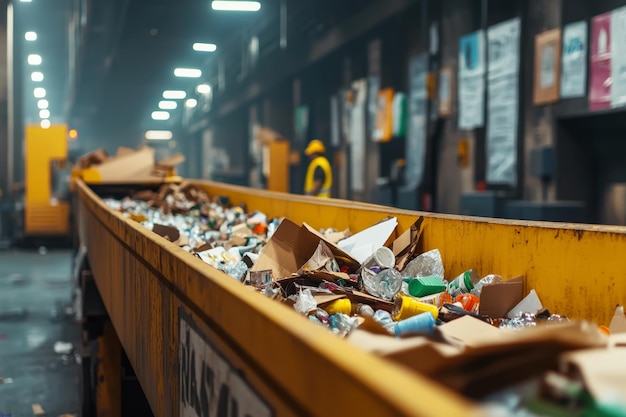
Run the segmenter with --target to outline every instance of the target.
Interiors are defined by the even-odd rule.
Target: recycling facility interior
[[[74,274],[70,264],[82,242],[75,181],[80,177],[107,183],[107,175],[80,167],[80,156],[99,150],[102,161],[134,150],[138,166],[144,163],[189,178],[302,195],[308,161],[303,152],[311,139],[323,140],[333,173],[333,198],[423,212],[507,219],[626,226],[626,144],[620,140],[626,126],[623,115],[626,91],[621,91],[626,0],[567,1],[561,0],[262,0],[252,3],[254,11],[223,11],[211,0],[0,0],[0,237],[0,382],[0,414],[24,415],[39,404],[53,414],[79,414],[79,371],[78,336]],[[113,165],[106,173],[115,181],[146,181],[127,165]],[[125,389],[142,392],[130,364]],[[60,381],[68,388],[62,392],[40,388]],[[136,402],[136,416],[148,405]]]

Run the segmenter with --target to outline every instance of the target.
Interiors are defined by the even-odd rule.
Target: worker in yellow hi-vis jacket
[[[307,171],[305,181],[305,194],[323,198],[330,198],[333,178],[332,177],[332,171],[330,163],[324,155],[326,151],[325,147],[322,141],[318,140],[312,140],[308,145],[304,152],[309,158],[310,162]]]

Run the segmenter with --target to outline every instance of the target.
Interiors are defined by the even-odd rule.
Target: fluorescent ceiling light
[[[194,51],[205,52],[212,52],[216,51],[216,45],[211,43],[194,43],[193,45],[193,49]]]
[[[256,1],[219,1],[215,0],[217,1],[212,1],[212,10],[229,11],[248,11],[255,12],[260,10],[261,6],[260,2]]]
[[[198,78],[202,76],[202,71],[198,69],[190,68],[176,68],[173,74],[177,77],[194,78]]]
[[[194,108],[196,107],[198,103],[196,99],[191,98],[187,100],[186,99],[185,106],[188,108]]]
[[[40,82],[44,80],[44,74],[41,72],[33,72],[31,75],[31,80],[34,82]]]
[[[208,94],[210,93],[212,89],[210,85],[208,84],[201,84],[196,87],[196,92],[199,94]]]
[[[34,96],[37,98],[42,98],[46,97],[46,90],[43,88],[39,87],[34,89]]]
[[[49,105],[48,100],[43,99],[38,101],[38,108],[41,109],[48,109]]]
[[[27,60],[28,64],[31,65],[36,66],[41,65],[42,61],[42,57],[40,55],[36,54],[29,54]]]
[[[181,90],[167,90],[163,92],[163,98],[170,100],[181,99],[187,98],[186,97],[186,92]]]
[[[41,125],[42,128],[47,129],[51,126],[51,124],[50,120],[44,119],[46,120],[42,120],[40,125]]]
[[[37,33],[33,31],[29,31],[25,33],[25,40],[28,41],[36,41],[37,39]]]
[[[165,111],[154,111],[151,115],[153,120],[167,120],[171,117],[170,116],[169,112]]]
[[[20,2],[32,2],[32,0],[20,0]]]
[[[41,111],[40,109],[39,115],[41,119],[49,119],[51,114],[50,115],[50,111],[47,109],[42,109]]]
[[[175,101],[171,101],[163,100],[165,101],[160,101],[158,107],[163,110],[173,110],[177,108],[177,102]]]
[[[152,131],[147,131],[145,134],[145,138],[149,140],[171,140],[174,134],[170,131],[164,130],[150,130]]]

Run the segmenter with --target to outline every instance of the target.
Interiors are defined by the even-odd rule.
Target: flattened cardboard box
[[[493,318],[504,318],[510,310],[516,306],[524,297],[524,277],[517,277],[501,283],[484,286],[481,291],[479,311],[480,315],[486,315]]]
[[[297,272],[301,266],[307,262],[316,250],[319,242],[319,238],[313,235],[305,229],[299,226],[288,219],[284,219],[272,237],[263,249],[251,271],[273,270],[274,278],[278,279],[288,277]]]

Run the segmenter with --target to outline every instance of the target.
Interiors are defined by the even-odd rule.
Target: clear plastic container
[[[403,282],[401,274],[395,269],[391,268],[382,271],[375,275],[371,270],[365,269],[362,274],[363,285],[368,293],[374,296],[382,298],[386,300],[391,301],[400,290]]]

